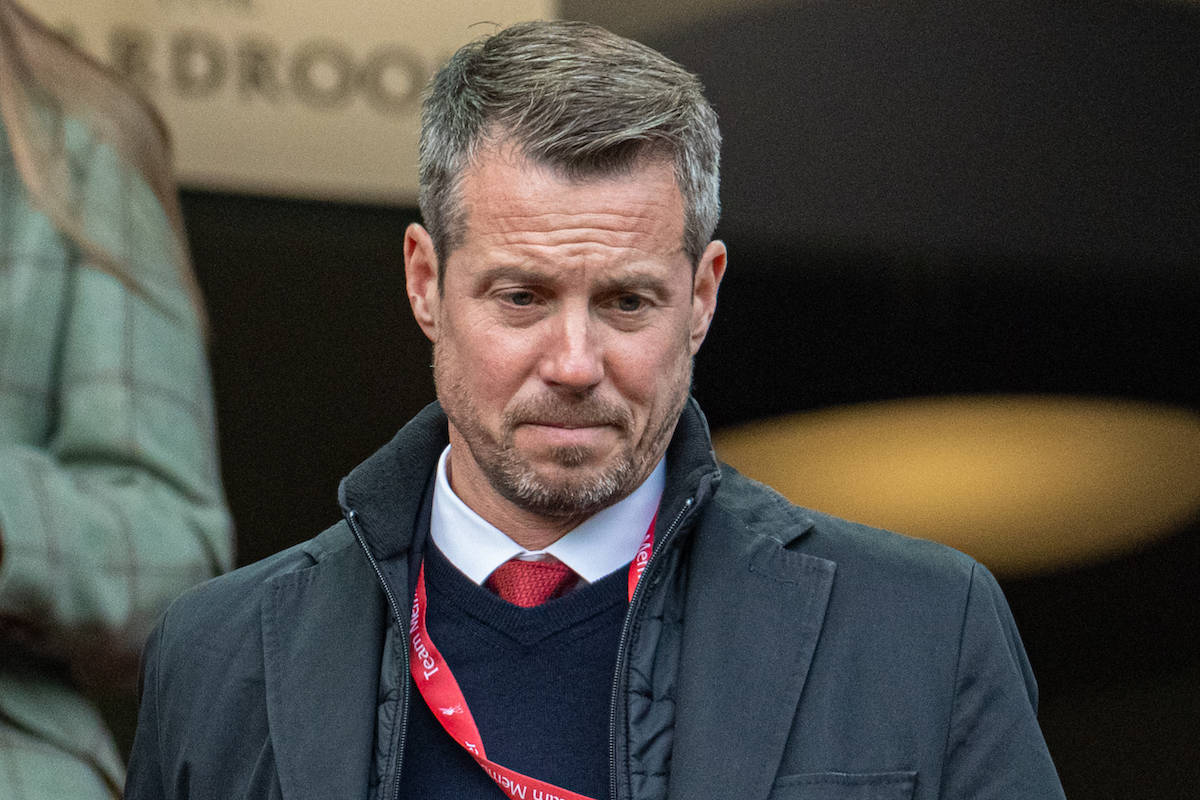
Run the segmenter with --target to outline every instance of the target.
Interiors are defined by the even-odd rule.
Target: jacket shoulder
[[[309,569],[330,557],[356,544],[346,522],[340,521],[317,536],[260,560],[204,582],[188,590],[171,604],[159,624],[165,639],[182,638],[193,641],[216,629],[227,633],[234,627],[256,626],[262,598],[269,585],[277,578]]]
[[[942,652],[941,665],[949,681],[963,647],[1003,656],[1002,662],[1010,668],[1032,703],[1036,704],[1036,686],[1015,624],[999,583],[987,568],[968,555],[940,543],[911,537],[795,506],[772,489],[728,469],[719,488],[737,499],[722,506],[743,511],[752,532],[765,537],[768,529],[792,529],[781,545],[791,560],[824,562],[834,570],[822,637],[827,658],[844,648],[850,661],[869,651],[878,662],[884,652],[896,663],[893,672],[902,672],[919,663],[927,674],[932,668],[931,653]]]
[[[982,568],[973,558],[948,546],[837,517],[830,514],[795,505],[771,487],[744,476],[728,465],[722,464],[722,481],[717,496],[718,507],[738,519],[751,533],[780,539],[786,548],[837,563],[839,581],[857,576],[881,586],[891,582],[918,583],[928,588],[939,585],[964,589]]]

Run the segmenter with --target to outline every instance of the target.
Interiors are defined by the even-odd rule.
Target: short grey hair
[[[696,265],[716,228],[719,212],[719,164],[720,134],[716,116],[697,76],[655,50],[591,24],[573,21],[519,23],[463,46],[432,79],[423,102],[419,165],[420,209],[439,260],[439,286],[448,254],[461,243],[465,222],[458,188],[463,175],[486,145],[511,141],[523,156],[574,178],[616,174],[633,169],[644,157],[671,159],[684,205],[684,250]]]

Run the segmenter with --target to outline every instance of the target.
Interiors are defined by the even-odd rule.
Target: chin
[[[620,500],[635,487],[631,479],[632,465],[625,463],[603,463],[577,467],[564,467],[557,464],[544,469],[528,468],[497,485],[501,492],[517,505],[529,511],[546,516],[564,518],[590,515]]]
[[[534,468],[528,472],[529,483],[542,488],[546,492],[554,494],[579,492],[601,483],[610,482],[611,470],[604,469],[603,465],[593,464],[574,466],[567,466],[556,464]]]

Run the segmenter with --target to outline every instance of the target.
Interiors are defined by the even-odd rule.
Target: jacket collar
[[[670,524],[677,509],[682,509],[689,498],[697,508],[707,502],[720,484],[722,476],[721,469],[713,452],[708,423],[695,398],[688,397],[667,452],[667,481],[660,506],[659,531],[664,530],[663,526]]]
[[[421,513],[424,500],[424,489],[428,486],[439,455],[448,443],[447,419],[437,402],[428,405],[411,420],[386,444],[348,474],[339,485],[339,500],[344,516],[354,512],[366,544],[378,562],[388,561],[409,550],[418,531],[416,523]]]

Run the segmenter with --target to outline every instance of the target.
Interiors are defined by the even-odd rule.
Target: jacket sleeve
[[[1037,686],[1010,611],[997,582],[983,566],[974,565],[960,638],[954,702],[946,747],[940,797],[979,800],[1063,800],[1063,791],[1036,718]]]
[[[80,141],[72,161],[79,182],[80,202],[93,204],[96,231],[113,237],[132,271],[145,276],[160,296],[171,298],[173,313],[153,305],[112,276],[80,263],[79,248],[62,238],[24,195],[11,190],[15,175],[7,170],[2,212],[5,240],[0,246],[8,275],[7,329],[0,325],[0,391],[9,416],[0,427],[0,643],[70,663],[76,674],[95,680],[131,680],[137,654],[158,615],[184,588],[230,567],[232,556],[231,526],[218,476],[210,383],[201,326],[181,283],[186,265],[168,259],[174,234],[153,192],[110,151]],[[67,128],[66,136],[85,137],[80,128]]]

